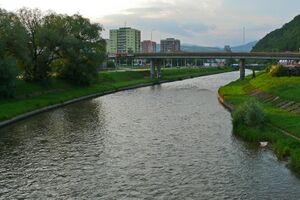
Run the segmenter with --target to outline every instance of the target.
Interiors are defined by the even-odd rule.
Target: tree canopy
[[[91,83],[93,77],[95,77],[97,72],[97,68],[101,63],[104,58],[105,44],[100,34],[102,30],[102,25],[95,23],[91,23],[89,19],[85,18],[78,14],[71,16],[65,15],[61,15],[54,13],[48,13],[46,14],[37,9],[29,9],[23,8],[18,11],[18,15],[21,23],[26,29],[27,41],[27,47],[30,60],[26,64],[24,70],[24,79],[41,82],[47,81],[52,72],[59,76],[80,85],[86,85]]]
[[[9,97],[13,96],[15,92],[15,88],[17,71],[17,60],[20,60],[19,65],[22,65],[21,62],[24,63],[27,58],[23,53],[27,50],[24,48],[26,39],[25,34],[25,30],[22,26],[18,19],[18,17],[14,14],[1,9],[0,10],[0,97]]]
[[[78,14],[70,16],[57,14],[53,12],[44,13],[37,9],[22,8],[15,13],[0,9],[0,98],[13,96],[15,89],[16,78],[18,70],[20,76],[25,80],[44,84],[53,76],[60,77],[78,85],[89,85],[97,76],[98,70],[104,58],[105,52],[105,42],[101,36],[102,26],[97,23],[93,23],[88,19]]]

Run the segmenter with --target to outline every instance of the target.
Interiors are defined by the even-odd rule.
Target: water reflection
[[[0,199],[34,198],[43,199],[187,199],[300,199],[300,181],[269,151],[250,146],[232,135],[231,115],[217,102],[216,94],[219,87],[237,78],[239,73],[224,74],[177,82],[118,93],[72,105],[36,116],[0,130]]]

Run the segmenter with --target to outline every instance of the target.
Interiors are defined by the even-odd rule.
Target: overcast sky
[[[50,0],[46,1],[40,0],[0,0],[0,7],[10,11],[15,11],[22,7],[39,8],[44,11],[51,10],[63,14],[70,14],[79,13],[95,22],[101,23],[105,29],[103,33],[103,38],[108,38],[108,31],[112,28],[117,28],[125,25],[142,30],[142,39],[150,39],[152,31],[153,39],[159,42],[161,38],[172,37],[180,39],[182,43],[187,43],[208,46],[222,46],[228,44],[233,46],[241,44],[243,40],[243,26],[246,30],[246,42],[258,40],[269,32],[280,27],[285,23],[293,19],[296,15],[300,14],[300,0],[87,0],[81,1],[77,0]]]

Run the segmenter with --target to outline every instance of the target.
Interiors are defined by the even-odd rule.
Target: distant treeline
[[[300,15],[298,15],[290,22],[284,25],[282,28],[275,30],[268,34],[256,44],[252,51],[259,52],[283,52],[287,51],[298,52],[300,47]]]
[[[15,13],[0,9],[0,97],[9,97],[14,95],[16,78],[17,76],[27,81],[35,82],[41,84],[46,84],[52,76],[60,77],[78,85],[89,85],[97,76],[97,71],[105,56],[105,42],[101,37],[102,25],[95,23],[91,23],[89,19],[85,18],[78,14],[70,16],[58,14],[51,12],[44,13],[37,9],[22,8]]]

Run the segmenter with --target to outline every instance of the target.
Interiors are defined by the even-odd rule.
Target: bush
[[[293,67],[289,68],[289,75],[294,76],[300,76],[300,67]]]
[[[256,100],[252,99],[239,106],[233,113],[233,123],[234,127],[236,127],[241,124],[242,124],[253,127],[258,126],[262,126],[266,121],[266,116],[260,104]]]
[[[11,58],[1,58],[0,63],[0,98],[4,98],[11,97],[15,95],[16,83],[16,81],[17,69],[15,60]]]
[[[97,66],[92,64],[88,64],[88,61],[77,59],[76,61],[75,59],[71,62],[70,62],[63,66],[61,71],[60,72],[60,77],[61,77],[66,80],[69,81],[75,85],[83,86],[87,86],[90,85],[97,79],[98,75],[97,70]]]
[[[289,70],[289,68],[279,65],[273,65],[271,68],[269,74],[270,72],[271,76],[279,77],[282,76],[288,76],[290,75]]]
[[[268,65],[265,70],[266,70],[266,71],[268,74],[271,70],[273,66],[274,65]]]
[[[266,72],[268,72],[272,75],[271,76],[281,77],[282,76],[300,76],[300,67],[295,66],[285,67],[281,65],[274,65],[270,67],[269,66],[269,71]]]
[[[290,162],[291,166],[294,170],[299,172],[300,170],[300,150],[298,149],[294,151],[293,151],[291,156],[291,160]]]
[[[115,68],[115,63],[112,61],[107,61],[107,68]]]

